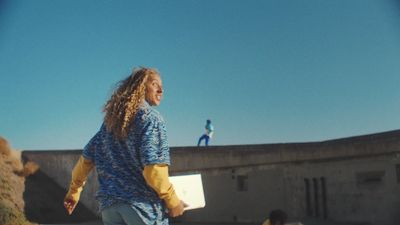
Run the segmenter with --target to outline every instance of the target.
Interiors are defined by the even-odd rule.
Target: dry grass
[[[6,157],[4,160],[4,162],[10,166],[15,171],[19,171],[23,169],[23,165],[20,159],[21,158],[10,157]]]
[[[0,154],[5,156],[9,156],[11,151],[11,149],[7,141],[7,140],[2,137],[0,137]]]
[[[6,225],[32,225],[26,218],[22,211],[18,211],[20,210],[15,210],[15,207],[9,206],[5,204],[4,205],[4,201],[0,201],[0,223]]]
[[[33,163],[27,163],[24,167],[19,159],[20,154],[12,149],[8,143],[4,138],[0,137],[0,224],[5,225],[30,225],[34,224],[27,220],[24,214],[24,208],[23,193],[25,189],[24,183],[25,181],[25,176],[34,173],[39,167]],[[21,174],[23,176],[17,176],[16,171]]]
[[[28,162],[24,165],[22,170],[19,170],[15,171],[16,174],[20,176],[26,177],[33,174],[38,171],[39,167],[36,163],[30,161]]]

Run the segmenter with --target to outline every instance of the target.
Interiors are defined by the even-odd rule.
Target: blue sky
[[[14,148],[26,150],[57,149],[81,149],[99,128],[103,117],[101,108],[110,95],[115,83],[127,76],[136,65],[155,67],[161,72],[166,96],[159,109],[167,122],[170,146],[186,146],[195,145],[199,136],[204,132],[205,119],[211,118],[216,130],[212,144],[219,145],[316,141],[400,129],[400,2],[393,0],[337,0],[333,1],[313,0],[296,1],[280,0],[228,0],[126,1],[97,0],[37,1],[1,0],[0,5],[0,135],[8,139]]]

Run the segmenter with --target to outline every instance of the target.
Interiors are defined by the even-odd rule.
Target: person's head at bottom
[[[273,210],[271,211],[269,216],[270,224],[273,225],[284,225],[286,222],[287,218],[287,214],[283,211],[279,209],[275,210]]]

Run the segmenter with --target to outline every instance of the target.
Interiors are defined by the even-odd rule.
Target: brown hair
[[[111,132],[117,139],[125,139],[132,124],[132,121],[135,117],[138,108],[141,102],[144,101],[145,95],[145,84],[149,76],[153,74],[159,75],[159,73],[156,69],[150,68],[141,67],[133,70],[130,76],[123,80],[119,82],[111,97],[104,106],[103,112],[105,112],[104,121],[107,131]]]

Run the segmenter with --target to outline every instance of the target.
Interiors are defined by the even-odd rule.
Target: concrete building
[[[369,224],[396,225],[400,224],[400,130],[388,132],[319,142],[251,145],[196,147],[176,147],[171,149],[172,164],[171,175],[181,174],[202,173],[206,202],[206,208],[189,211],[177,221],[188,222],[239,223],[260,223],[265,219],[270,210],[280,208],[287,212],[291,221],[306,221],[312,219],[357,224]],[[24,157],[38,163],[43,172],[63,188],[67,188],[71,171],[82,150],[70,151],[23,151]],[[81,198],[84,205],[93,212],[97,212],[97,203],[93,200],[97,186],[93,173]]]

